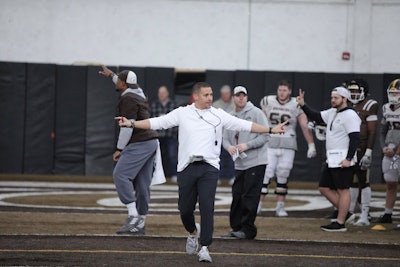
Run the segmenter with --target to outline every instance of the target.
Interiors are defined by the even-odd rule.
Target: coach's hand
[[[301,106],[301,107],[305,105],[305,101],[304,98],[305,92],[301,89],[299,89],[299,94],[296,98],[296,100],[299,106]]]
[[[100,74],[106,77],[111,77],[115,75],[114,72],[113,72],[104,65],[101,65],[102,69],[102,70],[98,72]]]
[[[285,122],[281,123],[276,126],[271,129],[273,130],[271,130],[273,134],[281,133],[285,133],[285,128],[284,126],[290,122],[287,119]]]
[[[116,150],[113,155],[113,159],[114,161],[118,161],[119,157],[120,157],[121,151],[117,150]]]
[[[120,116],[113,118],[116,120],[118,120],[118,123],[120,127],[132,127],[133,129],[133,120],[128,120],[126,117]]]
[[[344,160],[340,163],[341,168],[346,168],[351,166],[351,161],[350,161],[346,159]]]

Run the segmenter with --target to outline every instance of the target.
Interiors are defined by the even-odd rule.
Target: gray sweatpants
[[[148,212],[148,207],[150,199],[150,187],[154,164],[154,159],[157,147],[157,142],[156,138],[151,140],[142,142],[128,144],[121,153],[120,157],[114,169],[113,174],[114,182],[119,198],[123,204],[127,204],[135,202],[139,215],[146,215]]]

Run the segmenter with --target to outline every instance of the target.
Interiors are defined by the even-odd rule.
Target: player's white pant
[[[268,164],[265,173],[264,180],[264,184],[270,184],[270,179],[276,176],[278,184],[287,184],[287,179],[293,166],[293,163],[295,155],[295,150],[291,149],[275,148],[268,148],[267,152],[268,158]]]
[[[398,182],[400,177],[400,170],[398,166],[396,167],[398,168],[390,168],[390,165],[393,164],[393,158],[391,157],[387,157],[385,156],[382,161],[382,171],[384,175],[384,180],[387,182]]]

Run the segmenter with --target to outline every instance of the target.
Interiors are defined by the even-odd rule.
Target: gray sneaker
[[[232,238],[236,236],[233,235],[233,231],[230,231],[221,235],[222,238]]]
[[[128,217],[125,222],[125,224],[115,233],[119,234],[123,234],[140,235],[144,235],[145,233],[145,222],[143,217],[139,215],[140,216],[128,216]]]
[[[198,239],[200,235],[200,226],[197,222],[196,224],[196,235],[193,236],[191,235],[188,236],[186,246],[186,253],[190,255],[195,255],[198,249],[199,244],[198,243]]]
[[[199,262],[212,262],[212,258],[210,257],[209,252],[207,246],[203,246],[199,252],[198,254],[199,260]]]
[[[356,217],[356,215],[350,212],[348,212],[346,216],[345,222],[346,224],[350,224],[353,223]]]
[[[243,231],[239,230],[239,231],[232,232],[232,235],[237,238],[241,239],[245,239],[247,238],[245,233]]]

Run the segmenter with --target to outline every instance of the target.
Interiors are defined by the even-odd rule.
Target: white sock
[[[284,202],[282,201],[277,201],[276,209],[277,207],[277,209],[280,208],[284,208]]]
[[[365,187],[367,188],[363,188],[361,192],[361,218],[365,220],[367,220],[370,207],[371,197],[371,188],[369,187]]]
[[[385,208],[385,214],[392,214],[393,210],[394,209],[389,208]]]
[[[136,217],[138,216],[138,212],[136,208],[136,204],[137,203],[133,202],[126,205],[126,206],[128,209],[128,216],[132,216]]]
[[[350,194],[351,200],[349,210],[350,213],[354,213],[355,208],[357,201],[359,193],[359,188],[356,188],[350,187]]]

